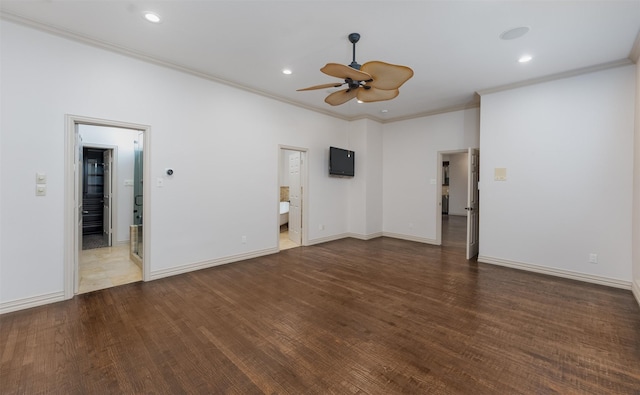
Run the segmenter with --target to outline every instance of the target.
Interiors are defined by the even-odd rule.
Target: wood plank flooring
[[[68,301],[0,316],[0,392],[8,394],[131,394],[146,393],[169,394],[402,394],[640,394],[640,310],[631,292],[468,261],[462,248],[433,246],[388,238],[366,241],[349,239],[283,251],[277,254],[149,282],[130,284],[80,295]]]

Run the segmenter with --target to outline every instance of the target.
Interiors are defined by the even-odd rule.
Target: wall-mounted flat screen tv
[[[334,147],[330,147],[329,152],[329,175],[343,176],[354,177],[354,166],[355,152],[343,149]]]

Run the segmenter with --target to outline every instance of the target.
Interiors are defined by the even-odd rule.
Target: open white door
[[[290,200],[289,213],[289,239],[297,244],[301,244],[302,214],[301,202],[302,198],[301,177],[300,169],[301,167],[301,152],[295,152],[290,154],[289,159],[289,196]]]
[[[79,280],[79,271],[80,255],[83,248],[83,213],[84,215],[83,205],[83,142],[78,130],[78,125],[75,123],[75,151],[74,158],[75,180],[75,191],[77,224],[75,232],[75,239],[76,247],[74,253],[74,294],[78,294]]]
[[[467,212],[467,230],[466,253],[466,258],[470,259],[477,255],[478,255],[478,236],[479,214],[479,192],[478,188],[479,174],[479,150],[475,149],[469,148],[468,153],[468,188],[467,205],[465,209]]]
[[[104,173],[103,196],[103,233],[107,240],[107,246],[112,246],[112,172],[113,161],[112,150],[108,149],[103,152]]]

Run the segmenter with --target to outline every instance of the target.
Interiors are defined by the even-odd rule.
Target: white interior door
[[[74,294],[78,294],[79,280],[79,272],[78,268],[80,261],[80,256],[83,246],[82,242],[83,238],[83,169],[83,144],[82,137],[78,131],[78,126],[76,123],[75,128],[75,150],[74,159],[75,181],[75,192],[77,223],[75,234],[76,247],[74,253]]]
[[[112,188],[112,173],[113,159],[112,150],[108,149],[103,152],[104,173],[103,196],[103,233],[107,240],[107,245],[112,246],[112,195],[113,197]]]
[[[300,172],[301,164],[301,152],[295,152],[290,154],[289,159],[289,196],[290,200],[289,217],[289,239],[297,244],[301,244],[302,213],[302,209],[301,205],[302,199],[301,174]]]
[[[467,205],[465,209],[467,210],[467,231],[466,254],[466,258],[470,259],[478,254],[478,236],[479,214],[479,192],[478,188],[479,174],[479,150],[475,149],[469,148],[468,153],[468,186]]]

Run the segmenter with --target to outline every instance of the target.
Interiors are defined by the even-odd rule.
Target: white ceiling
[[[476,93],[551,76],[628,62],[640,29],[640,1],[280,1],[133,1],[1,0],[0,5],[4,19],[21,22],[156,61],[346,119],[365,117],[386,121],[462,107],[478,100]],[[412,67],[416,75],[400,88],[400,96],[390,101],[360,104],[353,100],[337,108],[324,103],[324,97],[334,89],[300,92],[295,89],[318,84],[340,81],[318,71],[328,62],[350,64],[353,50],[346,36],[357,31],[362,37],[357,46],[356,60],[361,64],[373,59]],[[530,32],[521,38],[507,41],[498,37],[503,31],[520,26],[530,26]],[[158,25],[147,22],[142,15],[144,11],[153,11],[163,19]],[[533,60],[525,65],[516,61],[524,53],[532,54]],[[286,76],[281,73],[282,68],[290,68],[294,74]]]

